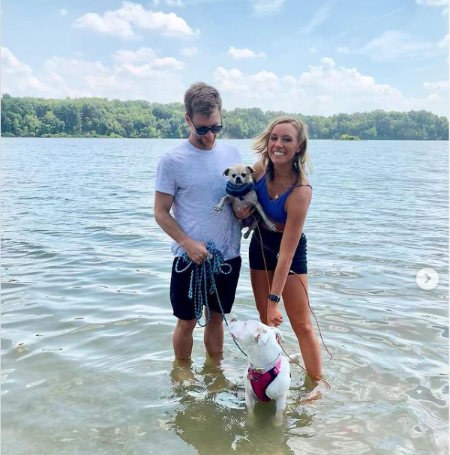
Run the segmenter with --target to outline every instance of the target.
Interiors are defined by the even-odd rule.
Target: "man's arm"
[[[170,213],[174,198],[172,195],[156,191],[155,193],[154,210],[155,219],[159,226],[186,251],[189,257],[197,264],[201,264],[207,257],[207,251],[203,242],[196,241],[189,237],[180,227],[177,222]]]

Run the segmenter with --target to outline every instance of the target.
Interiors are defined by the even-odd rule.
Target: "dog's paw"
[[[215,211],[221,211],[222,210],[222,206],[218,204],[219,205],[217,205],[213,208],[215,208]]]
[[[265,223],[270,230],[273,231],[277,231],[277,228],[275,224],[271,222],[267,222],[269,223]]]
[[[284,419],[284,415],[283,412],[280,413],[277,411],[272,422],[273,427],[276,428],[280,428],[283,424]]]

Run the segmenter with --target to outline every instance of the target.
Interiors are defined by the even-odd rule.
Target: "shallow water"
[[[292,367],[292,386],[284,424],[276,429],[272,424],[273,405],[258,404],[255,425],[247,422],[242,376],[246,360],[226,334],[224,358],[219,365],[205,358],[201,329],[196,329],[192,365],[174,364],[171,339],[174,323],[168,296],[171,265],[170,241],[153,219],[153,189],[156,164],[162,153],[179,142],[174,140],[2,139],[2,447],[6,454],[219,454],[439,454],[448,452],[448,264],[448,142],[357,142],[311,141],[310,152],[314,167],[312,178],[314,194],[306,225],[311,302],[332,359],[323,348],[324,374],[333,387],[331,392],[324,387],[322,398],[306,406],[299,401],[308,393],[302,369]],[[257,318],[248,273],[248,239],[242,242],[243,269],[233,312],[241,319]],[[432,267],[441,275],[436,289],[426,292],[418,287],[414,276],[422,267]],[[292,330],[284,324],[285,349],[292,354],[298,350]],[[229,141],[239,147],[247,163],[254,163],[249,141]]]

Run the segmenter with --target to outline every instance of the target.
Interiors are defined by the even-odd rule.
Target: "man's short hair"
[[[190,118],[197,114],[208,116],[212,113],[215,108],[218,108],[219,112],[221,112],[222,106],[222,101],[218,90],[213,87],[202,82],[199,82],[192,84],[186,92],[184,98],[185,109]]]

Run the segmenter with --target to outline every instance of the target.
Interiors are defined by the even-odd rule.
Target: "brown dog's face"
[[[252,181],[252,177],[251,176],[254,171],[250,166],[240,165],[235,165],[229,168],[224,171],[224,175],[227,176],[229,181],[234,184],[240,186]]]

